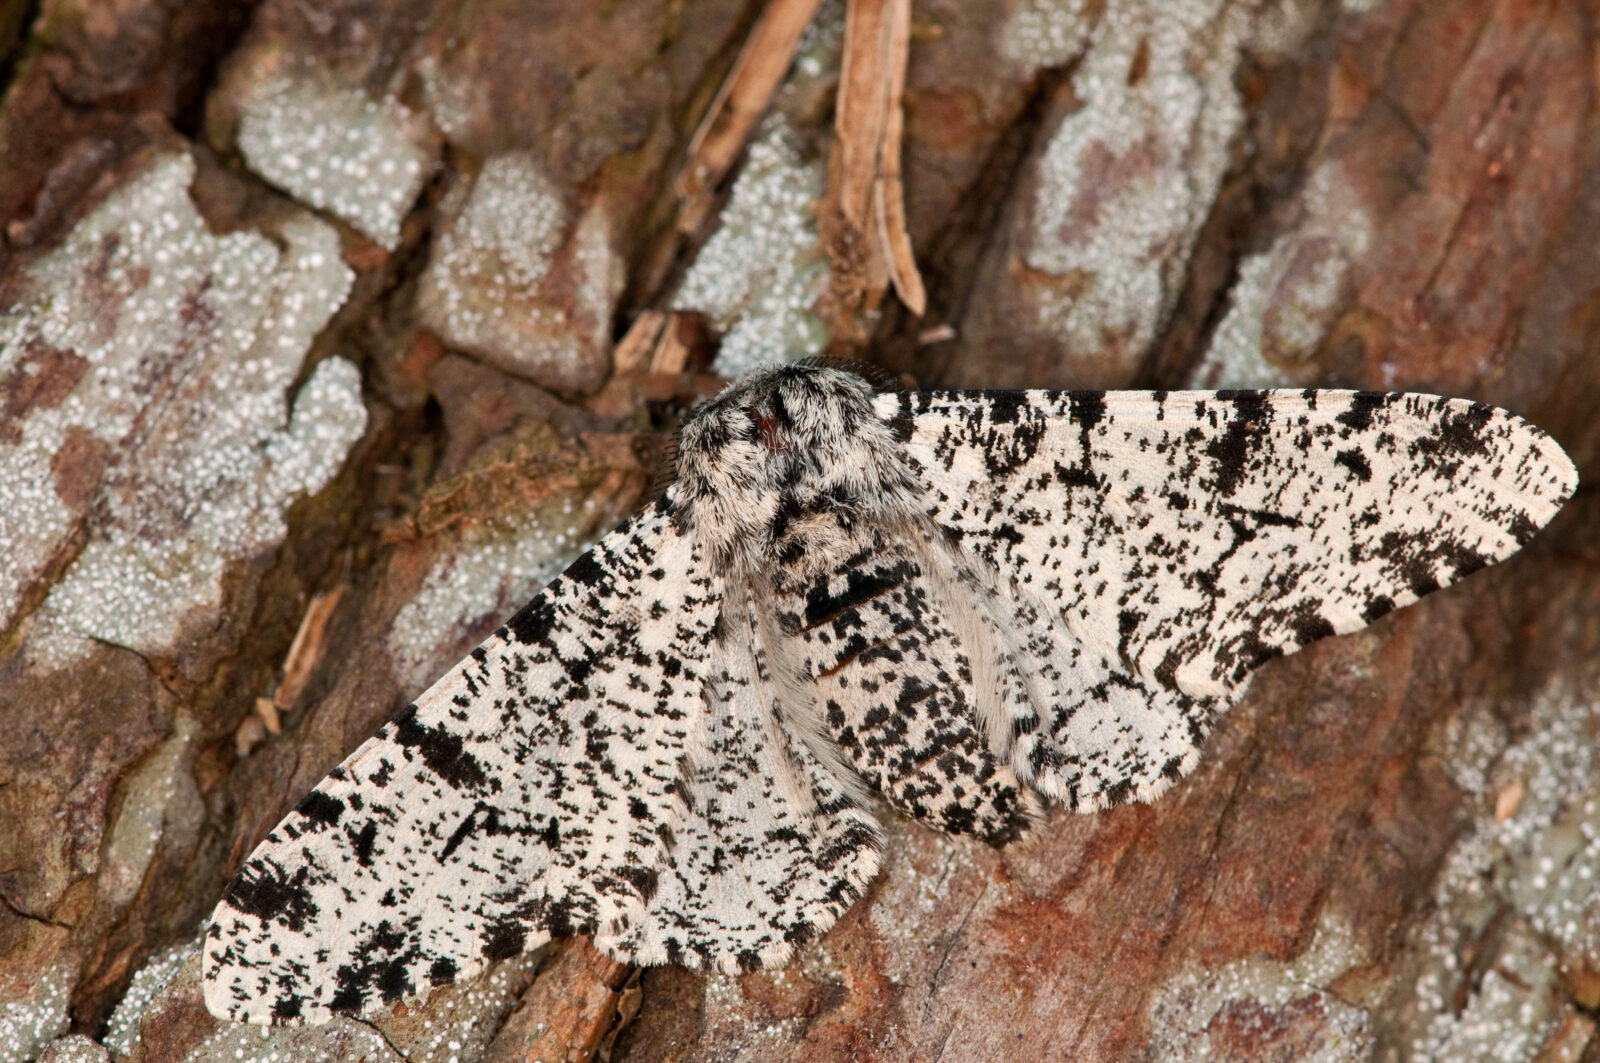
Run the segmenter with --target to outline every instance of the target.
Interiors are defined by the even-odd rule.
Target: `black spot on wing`
[[[1058,461],[1055,465],[1056,478],[1069,489],[1079,489],[1100,490],[1104,485],[1103,478],[1085,465],[1064,466]]]
[[[652,869],[639,866],[626,866],[616,870],[616,876],[631,886],[636,894],[647,904],[655,895],[658,887],[658,874]]]
[[[1026,404],[1026,393],[1021,391],[1008,390],[984,392],[984,408],[991,424],[1010,424],[1018,421],[1020,411]]]
[[[352,851],[360,865],[366,867],[372,866],[372,856],[374,849],[378,827],[375,820],[367,820],[358,832],[347,827]]]
[[[1391,530],[1380,538],[1375,554],[1386,562],[1386,570],[1390,577],[1401,582],[1417,597],[1425,596],[1440,588],[1435,572],[1434,553],[1425,539]]]
[[[460,823],[436,858],[441,863],[445,863],[467,839],[479,832],[491,836],[498,832],[498,813],[492,808],[487,808],[480,805]]]
[[[310,823],[322,827],[328,827],[337,823],[345,808],[344,802],[321,791],[313,789],[296,807],[296,811]]]
[[[1484,568],[1492,563],[1491,559],[1464,544],[1452,542],[1442,551],[1444,558],[1453,569],[1453,578],[1459,579]]]
[[[585,586],[592,587],[606,581],[609,577],[607,570],[600,565],[594,550],[589,550],[570,563],[564,574],[568,579]]]
[[[1231,680],[1236,683],[1242,681],[1243,677],[1267,661],[1283,655],[1283,647],[1267,643],[1256,630],[1248,630],[1235,641],[1232,654]]]
[[[1409,455],[1423,467],[1446,479],[1455,479],[1464,460],[1476,455],[1490,454],[1490,441],[1484,430],[1493,418],[1496,409],[1482,404],[1474,404],[1464,410],[1444,409],[1432,431],[1412,441],[1409,448]]]
[[[555,622],[555,607],[549,596],[542,593],[533,598],[504,625],[502,637],[509,637],[524,645],[543,644]]]
[[[262,860],[248,862],[224,891],[223,900],[239,911],[256,917],[264,923],[278,923],[296,933],[303,932],[308,922],[319,914],[307,884],[310,869],[303,865],[296,868],[292,876],[287,876],[282,868]]]
[[[453,983],[457,974],[457,966],[451,959],[440,957],[434,960],[430,966],[428,975],[431,985],[437,987]]]
[[[329,1001],[328,1006],[329,1010],[337,1014],[346,1014],[353,1015],[358,1014],[362,1011],[365,1000],[365,994],[362,987],[351,985],[340,987]]]
[[[1374,392],[1358,392],[1351,396],[1351,407],[1336,418],[1339,423],[1355,431],[1364,431],[1371,427],[1375,413],[1387,403],[1388,399],[1384,393]]]
[[[1538,532],[1540,526],[1533,521],[1526,513],[1518,512],[1512,519],[1510,526],[1508,530],[1521,548],[1527,546]]]
[[[380,923],[366,939],[357,943],[353,955],[356,959],[340,967],[335,976],[336,991],[329,1002],[329,1009],[337,1013],[356,1014],[363,1010],[367,1001],[374,993],[385,1002],[392,1003],[414,994],[415,989],[408,974],[408,965],[417,958],[420,949],[401,931],[386,921]]]
[[[1268,429],[1268,396],[1262,391],[1218,391],[1215,400],[1233,405],[1233,414],[1228,419],[1224,432],[1207,444],[1205,451],[1215,464],[1215,490],[1222,495],[1232,495],[1244,481],[1252,459],[1256,454],[1258,438]]]
[[[906,443],[911,439],[915,428],[915,424],[909,392],[900,392],[898,399],[899,408],[895,416],[888,419],[887,423],[893,436],[897,442]]]
[[[1308,601],[1300,604],[1292,618],[1290,626],[1298,645],[1304,647],[1318,640],[1333,636],[1336,632],[1332,624],[1321,614],[1320,603]]]
[[[1113,807],[1126,803],[1132,796],[1135,790],[1135,781],[1131,778],[1124,778],[1104,790],[1103,795],[1107,805]]]
[[[1481,403],[1474,403],[1465,410],[1447,412],[1438,428],[1421,442],[1429,448],[1459,456],[1480,455],[1489,453],[1489,442],[1485,430],[1494,418],[1496,411],[1494,407]]]
[[[1002,480],[1033,459],[1037,452],[1046,430],[1043,422],[1018,420],[1014,427],[1006,431],[995,433],[987,440],[983,450],[986,468],[992,479]]]
[[[278,1022],[291,1023],[299,1019],[302,1014],[302,1001],[299,997],[291,996],[285,996],[278,999],[274,1004],[272,1011],[273,1019]]]
[[[1364,620],[1370,624],[1395,609],[1395,601],[1387,595],[1379,595],[1370,601],[1363,610],[1362,615]]]
[[[784,934],[784,940],[798,948],[808,944],[818,936],[815,926],[809,922],[801,921],[789,927]]]
[[[828,577],[820,580],[807,591],[804,621],[806,629],[814,628],[847,611],[897,588],[914,575],[914,569],[908,562],[900,561],[890,566],[865,570],[860,567],[847,572],[845,588],[837,594],[830,593]]]
[[[1360,482],[1369,482],[1372,476],[1370,464],[1364,455],[1354,448],[1337,452],[1335,462],[1349,470]]]
[[[441,727],[427,727],[418,721],[416,705],[411,705],[393,721],[393,740],[404,747],[417,750],[428,768],[455,789],[476,788],[486,785],[487,777],[480,763],[466,748],[462,737]]]
[[[526,939],[526,928],[518,921],[505,921],[497,924],[489,929],[485,937],[483,948],[484,959],[489,963],[519,955],[523,952]]]
[[[1069,417],[1072,422],[1084,429],[1091,428],[1105,419],[1106,414],[1105,393],[1098,391],[1073,391],[1068,393]]]

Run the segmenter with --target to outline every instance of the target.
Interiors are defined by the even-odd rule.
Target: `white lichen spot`
[[[1439,757],[1441,766],[1454,785],[1469,794],[1488,795],[1494,790],[1490,775],[1496,761],[1510,744],[1509,729],[1490,708],[1473,701],[1447,721],[1441,730],[1430,738],[1430,749]]]
[[[819,246],[818,223],[814,205],[824,194],[824,171],[820,160],[804,162],[785,124],[769,119],[751,146],[721,217],[721,226],[701,250],[674,300],[674,308],[704,312],[723,335],[714,370],[725,377],[736,377],[766,365],[817,355],[826,343],[825,327],[812,309],[826,282],[826,265]]]
[[[1600,728],[1600,706],[1546,699],[1539,725],[1508,751],[1494,772],[1496,788],[1514,781],[1520,783],[1525,793],[1514,814],[1497,823],[1490,802],[1485,802],[1484,827],[1493,822],[1497,842],[1510,858],[1501,870],[1504,893],[1520,913],[1568,957],[1600,970],[1600,895],[1595,888],[1600,869],[1600,761],[1597,757],[1596,735]]]
[[[375,100],[360,88],[325,85],[315,73],[297,77],[271,76],[251,85],[241,106],[237,138],[238,149],[252,170],[300,201],[329,212],[390,250],[398,245],[401,222],[420,191],[433,161],[423,131],[425,120],[393,99]]]
[[[1442,1006],[1408,1046],[1410,1058],[1433,1060],[1489,1060],[1517,1063],[1539,1060],[1541,1048],[1563,1019],[1554,1006],[1561,996],[1556,965],[1543,944],[1523,927],[1514,925],[1495,942],[1495,960],[1477,979],[1461,969],[1440,969],[1446,978],[1415,987],[1419,1000],[1436,1000]],[[1452,994],[1464,981],[1473,985],[1463,1007],[1455,1009],[1453,994],[1437,999],[1433,995],[1447,988]],[[1440,961],[1449,949],[1440,942],[1434,948]]]
[[[198,956],[204,937],[204,930],[192,941],[168,948],[148,960],[135,974],[127,990],[112,1012],[103,1042],[117,1058],[131,1055],[138,1043],[141,1025],[153,1002],[173,980],[188,961]]]
[[[1093,23],[1090,17],[1090,0],[1025,0],[1002,26],[999,35],[999,51],[1005,58],[1029,71],[1062,66],[1079,56],[1088,40]]]
[[[366,1023],[342,1018],[322,1026],[308,1027],[268,1027],[245,1024],[226,1024],[213,1036],[192,1050],[185,1058],[184,1063],[344,1063],[355,1060],[371,1063],[409,1063],[381,1034]]]
[[[758,1055],[761,1048],[798,1044],[804,1035],[806,1020],[800,1017],[784,1018],[772,1023],[758,1017],[746,999],[740,978],[716,971],[706,973],[703,1000],[701,1025],[706,1043],[716,1044],[726,1058],[735,1059]]]
[[[493,101],[484,99],[494,88],[493,79],[462,77],[457,72],[458,64],[441,63],[438,54],[428,53],[417,58],[413,69],[420,82],[423,106],[446,141],[456,145],[469,144],[473,142],[476,123],[481,115],[494,112]]]
[[[841,59],[846,10],[845,0],[824,0],[803,31],[795,52],[795,58],[789,74],[780,88],[779,97],[789,94],[804,96],[826,81],[834,81],[838,75]]]
[[[1288,1009],[1294,1030],[1293,1058],[1316,1063],[1367,1059],[1372,1044],[1368,1013],[1328,992],[1328,987],[1340,974],[1365,964],[1366,956],[1341,918],[1324,914],[1310,947],[1290,964],[1266,958],[1241,959],[1216,970],[1182,972],[1155,991],[1150,1006],[1151,1043],[1160,1059],[1189,1063],[1234,1057],[1229,1044],[1213,1044],[1213,1033],[1231,1027],[1248,1040],[1266,1024],[1277,1025],[1276,1014]]]
[[[1573,1011],[1556,984],[1562,961],[1600,966],[1600,904],[1594,885],[1600,870],[1600,752],[1594,737],[1600,726],[1600,707],[1564,692],[1548,691],[1536,700],[1521,739],[1501,753],[1507,732],[1496,720],[1476,724],[1470,717],[1491,714],[1491,707],[1474,703],[1449,727],[1443,745],[1459,755],[1453,778],[1477,797],[1478,816],[1448,855],[1434,885],[1432,915],[1415,933],[1408,947],[1412,967],[1399,982],[1393,1004],[1410,1039],[1407,1049],[1410,1058],[1531,1060]],[[1496,818],[1495,795],[1515,782],[1525,794],[1511,815]]]
[[[0,1063],[26,1063],[35,1059],[45,1045],[65,1033],[69,1025],[68,1006],[71,986],[69,973],[61,968],[44,973],[35,984],[28,999],[0,1000]]]
[[[1270,388],[1308,385],[1321,373],[1311,360],[1347,304],[1350,272],[1371,248],[1374,228],[1369,214],[1351,194],[1352,184],[1338,163],[1326,163],[1308,181],[1300,202],[1301,221],[1279,237],[1268,251],[1247,257],[1240,263],[1238,280],[1229,294],[1230,306],[1188,383],[1195,387]]]
[[[544,948],[496,963],[483,974],[435,992],[426,1006],[403,1018],[377,1017],[372,1022],[410,1063],[475,1063],[483,1057],[503,1022],[543,960]]]
[[[301,1061],[390,1060],[414,1063],[473,1063],[482,1058],[495,1033],[542,960],[542,949],[497,963],[481,976],[434,992],[427,1005],[412,1008],[405,1017],[380,1017],[367,1021],[341,1019],[319,1027],[272,1027],[225,1023],[221,1030],[186,1059],[186,1063],[253,1061],[257,1063],[297,1063]],[[119,1060],[135,1052],[146,1017],[170,1007],[191,1008],[200,993],[199,951],[204,941],[204,928],[197,939],[165,951],[142,967],[113,1013],[104,1041]]]
[[[575,502],[570,498],[528,517],[514,533],[486,530],[473,534],[458,549],[444,552],[435,562],[418,592],[394,619],[387,641],[396,676],[407,689],[420,688],[437,676],[441,640],[486,617],[510,615],[558,574],[594,540],[585,530],[592,522],[574,520]]]
[[[574,222],[565,197],[547,179],[533,155],[519,151],[490,157],[465,193],[459,189],[442,210],[455,218],[441,232],[419,287],[418,304],[421,321],[452,346],[484,356],[501,367],[558,388],[583,390],[599,383],[601,354],[609,345],[612,311],[622,283],[621,263],[611,245],[609,225],[603,208],[591,208]],[[557,253],[570,237],[575,291],[543,291]]]
[[[82,521],[86,542],[36,613],[28,647],[34,667],[59,667],[79,658],[96,639],[147,653],[169,652],[192,610],[218,607],[226,565],[276,544],[286,531],[282,511],[296,496],[322,488],[366,426],[357,370],[340,359],[325,360],[302,390],[291,420],[286,397],[313,339],[347,295],[351,281],[332,228],[306,216],[280,226],[281,248],[257,232],[211,235],[186,193],[194,164],[187,155],[162,156],[108,197],[57,249],[26,271],[20,298],[0,320],[0,376],[42,361],[78,365],[78,378],[58,401],[39,404],[11,426],[12,442],[0,441],[0,537],[9,547],[0,561],[0,616],[7,621]],[[72,507],[63,502],[62,475],[81,478]],[[104,455],[105,471],[96,478],[84,469],[93,453]]]
[[[1282,18],[1264,18],[1262,3],[1230,3],[1226,0],[1182,0],[1176,3],[1110,0],[1094,30],[1072,83],[1080,107],[1061,121],[1042,155],[1031,214],[1032,238],[1022,255],[1028,268],[1062,279],[1041,297],[1041,322],[1076,355],[1097,354],[1112,340],[1131,351],[1144,351],[1165,321],[1177,297],[1193,243],[1214,202],[1245,114],[1234,80],[1246,51],[1274,44],[1283,34]]]
[[[37,1059],[37,1063],[108,1063],[111,1057],[106,1047],[83,1034],[70,1034],[49,1043]]]

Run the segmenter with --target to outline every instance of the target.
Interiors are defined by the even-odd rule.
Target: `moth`
[[[253,1022],[317,1021],[413,999],[555,937],[586,934],[617,960],[738,972],[779,965],[841,917],[880,869],[881,803],[934,828],[1002,844],[1026,831],[1050,802],[1085,811],[1159,795],[1194,766],[1211,725],[1259,664],[1325,637],[1350,632],[1518,549],[1551,519],[1576,486],[1574,466],[1543,431],[1496,407],[1427,395],[1333,391],[877,393],[863,378],[838,369],[792,364],[745,377],[693,412],[682,427],[674,483],[645,511],[612,532],[331,773],[260,845],[223,894],[204,941],[204,995],[213,1014]]]

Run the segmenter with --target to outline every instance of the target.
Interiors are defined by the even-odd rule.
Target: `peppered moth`
[[[1258,664],[1324,637],[1351,631],[1521,547],[1575,489],[1575,469],[1550,437],[1502,409],[1434,396],[1330,391],[875,393],[862,378],[833,368],[789,366],[749,376],[691,414],[681,433],[675,481],[652,507],[605,538],[331,774],[260,845],[222,896],[204,946],[205,1001],[216,1015],[255,1021],[316,1021],[417,997],[557,935],[587,934],[619,960],[741,971],[777,964],[838,919],[877,872],[883,839],[874,797],[929,825],[1002,843],[1024,831],[1048,801],[1084,810],[1154,797],[1193,766],[1210,727]]]

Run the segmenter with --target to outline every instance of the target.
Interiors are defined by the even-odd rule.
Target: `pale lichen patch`
[[[203,931],[194,940],[170,947],[151,958],[135,973],[127,990],[113,1011],[104,1036],[104,1044],[119,1058],[130,1055],[138,1043],[144,1017],[187,964],[192,963],[198,970],[199,954],[204,935]]]
[[[1338,916],[1324,915],[1310,946],[1290,963],[1261,957],[1242,959],[1215,970],[1187,970],[1165,983],[1153,996],[1149,1010],[1152,1050],[1157,1057],[1180,1062],[1239,1058],[1238,1049],[1272,1042],[1285,1035],[1293,1039],[1277,1047],[1289,1048],[1296,1059],[1320,1063],[1368,1058],[1372,1040],[1367,1011],[1341,1000],[1327,988],[1342,974],[1368,962],[1347,926]]]
[[[0,1063],[25,1063],[34,1059],[48,1043],[65,1033],[69,1025],[68,1004],[71,987],[70,976],[65,970],[57,969],[42,974],[34,984],[27,999],[0,1000]]]
[[[1536,930],[1557,946],[1563,957],[1600,970],[1600,894],[1595,887],[1600,871],[1600,762],[1595,739],[1600,730],[1600,705],[1548,696],[1541,704],[1527,737],[1507,751],[1492,773],[1495,791],[1515,781],[1523,794],[1513,814],[1497,821],[1492,799],[1483,799],[1478,827],[1505,858],[1497,877],[1505,896]]]
[[[1090,0],[1024,0],[999,30],[999,50],[1001,55],[1027,70],[1063,66],[1081,54],[1092,29]]]
[[[421,320],[448,344],[481,356],[507,370],[561,390],[590,390],[601,382],[614,307],[622,285],[622,264],[612,245],[606,212],[596,205],[575,219],[565,195],[550,182],[531,153],[513,152],[489,158],[466,192],[458,189],[441,211],[454,219],[443,227],[419,287],[418,303]],[[551,288],[560,276],[577,281],[569,291],[564,283]]]
[[[419,193],[433,162],[424,120],[394,99],[374,100],[360,88],[325,85],[317,75],[308,72],[300,76],[271,75],[250,85],[241,103],[237,139],[238,148],[251,169],[298,200],[336,216],[386,248],[393,249],[399,244],[401,223]]]
[[[805,1020],[800,1017],[789,1017],[772,1020],[762,1017],[758,1007],[746,998],[740,978],[715,971],[706,973],[701,1026],[709,1040],[725,1050],[728,1058],[760,1057],[762,1050],[796,1043],[804,1034]],[[772,976],[784,975],[782,970]]]
[[[84,1034],[69,1034],[50,1043],[38,1057],[37,1063],[106,1063],[111,1057],[105,1047]]]
[[[185,1063],[342,1063],[358,1059],[366,1063],[409,1063],[380,1033],[365,1023],[341,1018],[321,1027],[272,1027],[228,1023],[217,1033],[194,1049],[185,1059]]]
[[[187,1063],[294,1063],[300,1061],[389,1060],[413,1063],[476,1063],[541,962],[542,950],[498,962],[476,978],[434,991],[425,1005],[415,1007],[404,1017],[383,1016],[367,1021],[340,1018],[322,1026],[278,1027],[227,1023],[186,1058]],[[105,1040],[119,1057],[129,1055],[137,1044],[143,1023],[170,1007],[191,1007],[200,994],[200,940],[171,949],[150,961],[135,977],[127,995],[115,1011]]]
[[[403,1053],[409,1063],[474,1063],[482,1057],[542,963],[545,949],[539,949],[495,963],[480,975],[434,991],[425,1005],[404,1017],[378,1016],[371,1023],[383,1032],[390,1044]]]
[[[396,675],[406,688],[420,688],[435,677],[439,664],[440,640],[488,616],[508,616],[559,574],[592,540],[594,502],[568,496],[519,521],[515,532],[485,528],[470,533],[459,547],[439,554],[418,592],[395,618],[386,641]]]
[[[813,308],[826,283],[826,264],[819,245],[816,204],[825,190],[821,160],[803,160],[785,123],[770,118],[750,148],[721,217],[721,226],[701,250],[673,302],[674,308],[704,312],[724,335],[713,369],[724,377],[736,377],[763,366],[820,354],[827,340],[825,327]]]
[[[928,958],[962,946],[961,933],[968,927],[983,927],[995,909],[1013,896],[1003,887],[987,881],[987,870],[996,862],[994,851],[974,837],[934,833],[895,816],[887,825],[890,837],[885,849],[880,891],[868,911],[868,919],[883,945],[883,971],[892,983],[915,985],[918,973],[933,970]],[[927,927],[946,924],[947,934],[928,935]],[[907,912],[918,912],[918,917],[907,918]]]
[[[1308,180],[1298,208],[1301,221],[1278,238],[1267,252],[1246,256],[1240,264],[1238,279],[1229,294],[1229,308],[1189,381],[1191,386],[1254,388],[1306,386],[1321,374],[1312,359],[1350,300],[1351,272],[1370,250],[1374,234],[1370,215],[1351,193],[1352,181],[1337,162],[1326,162]]]
[[[1139,0],[1107,3],[1071,83],[1079,107],[1060,121],[1041,156],[1032,204],[1030,237],[1022,253],[1027,268],[1056,280],[1041,292],[1039,311],[1043,325],[1075,355],[1094,355],[1111,343],[1134,353],[1145,350],[1166,320],[1180,290],[1191,248],[1214,202],[1245,115],[1234,79],[1248,49],[1275,49],[1301,19],[1297,14],[1270,14],[1262,4],[1204,0],[1154,4]],[[1070,33],[1061,29],[1062,48],[1071,47]]]
[[[36,612],[28,644],[34,667],[62,667],[99,639],[145,653],[171,652],[186,616],[220,604],[222,574],[230,563],[273,545],[285,534],[283,510],[295,497],[323,487],[366,426],[357,370],[339,358],[322,362],[298,395],[292,418],[286,398],[312,341],[346,297],[351,281],[332,228],[303,214],[279,226],[281,247],[257,232],[211,233],[187,196],[194,162],[186,155],[165,155],[115,191],[52,252],[22,275],[21,297],[0,321],[0,376],[39,350],[70,351],[85,364],[81,376],[59,401],[29,408],[0,445],[0,535],[9,547],[0,561],[0,615],[9,619],[81,522],[87,520],[84,546]],[[91,474],[62,454],[93,453],[97,446],[105,468]]]
[[[785,98],[809,98],[815,91],[835,84],[841,60],[846,8],[844,0],[823,0],[803,32],[796,49],[793,65],[777,96],[780,108]]]
[[[120,908],[133,901],[158,845],[169,832],[188,842],[197,835],[206,811],[191,772],[191,747],[196,728],[194,720],[186,714],[179,714],[172,733],[126,780],[126,795],[116,821],[111,828],[96,883],[98,892],[109,908]]]
[[[1562,963],[1600,967],[1600,907],[1594,885],[1600,870],[1600,754],[1594,738],[1600,727],[1600,706],[1569,692],[1550,690],[1537,699],[1519,741],[1504,749],[1505,729],[1495,720],[1479,723],[1473,718],[1492,715],[1492,707],[1473,703],[1449,726],[1442,745],[1458,754],[1451,776],[1477,798],[1478,815],[1447,856],[1433,888],[1432,913],[1408,942],[1409,958],[1389,1004],[1410,1058],[1532,1060],[1575,1013],[1558,983]],[[1496,795],[1515,782],[1523,793],[1512,814],[1496,816]]]

